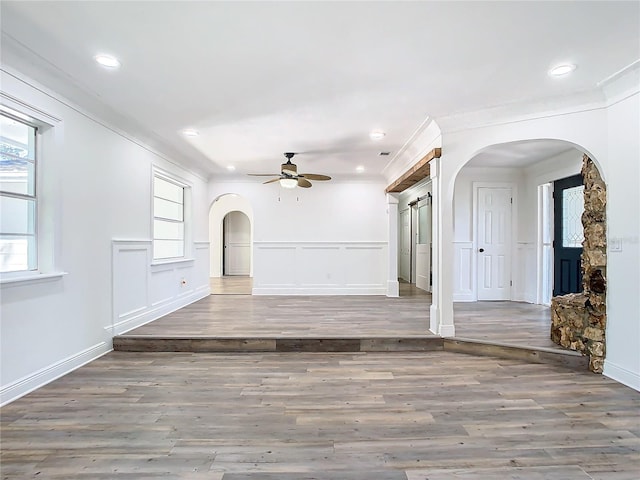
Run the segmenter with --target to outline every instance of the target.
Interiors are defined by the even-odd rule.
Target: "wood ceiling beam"
[[[399,193],[409,188],[430,175],[430,167],[429,162],[435,158],[441,158],[441,148],[434,148],[399,178],[386,188],[385,193]]]

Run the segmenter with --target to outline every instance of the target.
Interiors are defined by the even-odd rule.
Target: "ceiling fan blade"
[[[298,178],[298,186],[304,188],[309,188],[312,186],[311,182],[310,182],[304,178]]]
[[[275,182],[280,180],[280,177],[278,177],[273,179],[272,179],[265,182],[263,182],[263,184],[267,184]]]
[[[322,181],[331,180],[331,177],[326,175],[316,174],[304,173],[306,174],[301,174],[300,177],[303,177],[310,180],[315,180]]]
[[[250,174],[252,173],[246,175],[253,176],[276,176],[280,174]]]

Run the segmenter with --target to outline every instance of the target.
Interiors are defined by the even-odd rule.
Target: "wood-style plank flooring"
[[[333,336],[352,337],[428,335],[430,295],[414,295],[392,299],[382,296],[263,296],[214,294],[155,321],[130,331],[129,335],[241,337],[259,336],[263,338],[276,337],[329,337]]]
[[[99,479],[330,480],[447,480],[459,479],[638,480],[640,471],[640,394],[600,375],[537,364],[445,352],[409,353],[283,353],[253,354],[133,353],[113,352],[0,409],[1,467],[2,479]]]
[[[248,277],[211,278],[212,295],[167,316],[128,332],[129,335],[169,336],[262,337],[356,337],[432,335],[428,332],[431,294],[406,283],[400,283],[400,298],[389,298],[381,296],[251,296],[252,279]],[[474,302],[454,304],[456,336],[472,339],[529,347],[561,349],[550,340],[550,311],[548,307],[516,302]]]

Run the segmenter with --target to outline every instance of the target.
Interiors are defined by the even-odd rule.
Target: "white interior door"
[[[224,223],[223,233],[224,239],[223,243],[224,249],[224,275],[250,275],[250,258],[251,250],[250,223],[248,218],[243,212],[235,211],[226,215],[223,221]]]
[[[421,289],[431,292],[431,260],[430,256],[431,250],[431,207],[429,199],[419,201],[417,210],[418,222],[417,242],[416,243],[416,286]]]
[[[510,300],[511,296],[511,229],[512,205],[511,201],[512,195],[511,188],[495,188],[479,187],[477,203],[478,207],[477,214],[478,282],[478,300]]]
[[[411,281],[411,213],[410,209],[400,212],[400,221],[401,225],[400,232],[400,265],[399,274],[400,278],[410,283]]]

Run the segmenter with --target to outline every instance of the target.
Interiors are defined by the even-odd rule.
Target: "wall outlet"
[[[609,239],[609,251],[612,252],[621,252],[622,250],[622,243],[621,238],[614,237]]]

